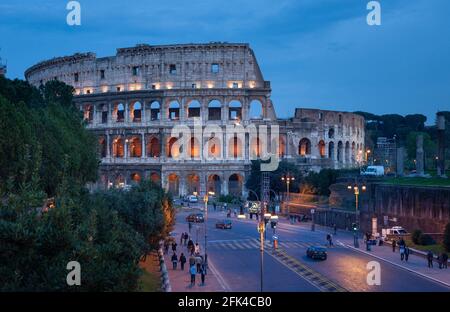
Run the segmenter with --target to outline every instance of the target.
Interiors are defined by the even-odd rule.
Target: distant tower
[[[437,167],[437,172],[438,176],[445,176],[445,129],[446,123],[445,116],[441,114],[437,113],[437,128],[438,146]]]

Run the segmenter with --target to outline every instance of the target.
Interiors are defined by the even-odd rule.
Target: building
[[[206,44],[187,44],[154,46],[146,45],[118,49],[116,56],[99,58],[93,53],[88,53],[56,58],[36,64],[25,72],[26,79],[36,87],[54,78],[73,86],[75,90],[75,101],[84,114],[88,128],[98,136],[101,161],[99,187],[123,186],[146,179],[160,182],[176,196],[195,193],[202,194],[207,193],[245,195],[244,183],[250,169],[251,160],[264,155],[265,151],[275,149],[278,156],[297,163],[304,171],[357,166],[364,147],[364,121],[362,117],[351,113],[324,111],[313,109],[297,109],[292,119],[277,119],[272,100],[270,82],[264,79],[253,51],[248,44],[214,42]],[[269,141],[261,132],[265,125],[268,129]],[[260,133],[255,136],[254,128]]]

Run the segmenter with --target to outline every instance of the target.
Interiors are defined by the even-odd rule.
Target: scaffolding
[[[396,172],[397,156],[397,147],[396,138],[395,136],[391,139],[384,137],[379,137],[377,140],[377,144],[374,153],[374,165],[384,166],[387,173],[388,172]]]

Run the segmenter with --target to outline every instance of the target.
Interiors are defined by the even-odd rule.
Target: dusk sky
[[[203,43],[213,41],[248,42],[254,50],[265,78],[272,82],[272,97],[279,118],[292,116],[296,107],[351,111],[362,110],[378,114],[395,113],[403,114],[422,113],[428,117],[428,123],[434,123],[434,116],[437,110],[450,110],[450,0],[381,0],[382,12],[382,26],[368,26],[366,22],[368,0],[191,0],[145,1],[81,0],[82,26],[71,27],[66,24],[66,0],[0,0],[0,57],[8,61],[8,78],[23,78],[24,70],[37,62],[57,56],[71,55],[76,52],[96,52],[98,57],[115,55],[116,48],[133,46],[138,43],[157,44],[188,43]]]

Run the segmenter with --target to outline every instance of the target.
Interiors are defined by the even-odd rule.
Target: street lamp
[[[208,197],[207,193],[204,197],[205,211],[204,229],[205,250],[205,265],[207,265],[207,229],[208,211]]]
[[[295,177],[294,177],[289,173],[283,176],[282,176],[281,180],[286,183],[287,191],[287,212],[289,216],[289,210],[290,192],[290,183],[293,181],[295,181]]]
[[[356,222],[352,227],[352,229],[354,233],[354,244],[355,248],[359,248],[358,233],[360,225],[360,221],[359,202],[359,196],[361,191],[364,192],[367,190],[366,186],[363,182],[362,184],[355,181],[355,184],[352,186],[350,183],[347,187],[348,190],[353,190],[355,197],[356,218]]]

